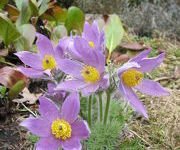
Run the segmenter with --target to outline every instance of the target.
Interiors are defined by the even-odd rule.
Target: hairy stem
[[[104,116],[104,125],[107,125],[107,122],[109,110],[110,105],[111,93],[108,89],[106,93],[107,94],[107,98],[105,111]]]
[[[92,95],[89,96],[88,110],[88,121],[90,128],[91,126],[92,120],[91,115],[92,117]]]
[[[101,123],[103,119],[103,110],[102,97],[102,92],[100,92],[98,93],[99,99],[99,117]]]

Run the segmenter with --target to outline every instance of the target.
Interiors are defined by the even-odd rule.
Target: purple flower
[[[81,52],[79,50],[79,43],[81,43],[84,45],[80,46],[86,51],[99,51],[103,52],[105,48],[105,34],[104,32],[100,32],[97,24],[95,20],[92,25],[92,27],[87,21],[84,26],[84,30],[82,34],[82,38],[81,36],[72,36],[65,38],[64,37],[65,44],[63,43],[64,44],[66,48],[66,52],[70,55],[71,58],[81,61],[83,61],[82,58]],[[62,42],[58,44],[61,45]]]
[[[74,93],[67,97],[67,98],[63,104],[62,106],[61,113],[60,112],[56,105],[50,100],[44,97],[40,97],[39,99],[40,103],[39,110],[41,117],[40,118],[36,118],[30,117],[24,120],[20,125],[25,127],[29,129],[33,134],[35,134],[40,137],[40,139],[37,144],[36,146],[36,150],[58,150],[59,147],[61,147],[65,150],[81,150],[81,145],[80,140],[86,139],[90,135],[90,131],[85,121],[81,121],[77,120],[78,114],[80,110],[80,105],[79,98],[77,93]]]
[[[86,39],[91,47],[97,50],[101,50],[102,51],[105,47],[104,48],[105,44],[104,46],[105,42],[105,34],[102,30],[102,33],[99,29],[98,25],[96,21],[95,20],[91,26],[88,22],[85,23],[84,28],[82,35],[83,38]]]
[[[18,67],[18,70],[27,76],[33,78],[37,78],[44,77],[46,73],[47,74],[49,75],[49,72],[52,70],[57,69],[60,62],[63,57],[63,48],[62,46],[61,48],[62,42],[60,46],[59,44],[54,50],[53,46],[48,38],[41,34],[37,33],[37,40],[36,44],[39,51],[39,53],[37,54],[26,51],[21,52],[17,52],[16,54],[23,63],[28,66],[28,68],[22,67]],[[63,42],[65,41],[60,41]]]
[[[87,43],[82,43],[81,39],[80,37],[79,44],[76,45],[78,48],[79,53],[81,53],[81,58],[83,61],[83,63],[66,59],[65,59],[61,62],[61,66],[60,68],[63,72],[72,76],[74,78],[73,79],[66,81],[57,85],[57,90],[76,91],[81,91],[83,95],[88,95],[92,93],[97,91],[100,88],[104,89],[107,87],[108,79],[104,76],[105,72],[105,57],[101,52],[95,51],[88,51],[88,50],[85,44]]]
[[[141,53],[135,57],[130,60],[121,67],[118,71],[118,75],[120,79],[120,83],[119,86],[120,90],[125,97],[132,106],[135,109],[140,112],[147,118],[148,118],[147,112],[144,106],[140,101],[133,90],[134,88],[142,93],[154,96],[168,95],[169,93],[168,91],[163,88],[160,84],[154,81],[147,79],[143,78],[143,74],[157,67],[163,60],[165,56],[165,53],[163,53],[156,57],[151,58],[147,58],[148,54],[150,53],[151,49],[150,49]]]
[[[66,98],[67,94],[65,91],[57,90],[55,90],[56,86],[56,84],[54,83],[49,83],[47,84],[48,92],[44,94],[44,96],[52,100],[58,107],[62,105],[62,104]]]

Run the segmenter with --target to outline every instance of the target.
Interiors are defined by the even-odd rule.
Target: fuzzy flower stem
[[[107,98],[105,111],[104,116],[104,125],[106,126],[107,125],[107,121],[108,117],[109,109],[110,104],[111,94],[110,90],[107,90],[106,94],[107,92]]]
[[[92,95],[89,96],[88,110],[88,121],[90,128],[91,126],[92,117],[91,119],[92,113]]]
[[[102,97],[102,92],[100,92],[98,93],[99,99],[99,117],[101,123],[103,119],[103,110]]]
[[[107,64],[109,64],[111,57],[111,53],[109,51],[108,57],[106,61]]]

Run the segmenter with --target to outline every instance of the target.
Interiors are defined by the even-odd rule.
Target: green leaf
[[[47,20],[50,21],[55,21],[57,26],[58,25],[60,25],[58,24],[64,23],[67,17],[67,9],[62,9],[61,7],[57,6],[54,7],[48,10],[48,12],[44,13],[42,16],[42,18]]]
[[[25,84],[24,80],[20,80],[9,90],[8,95],[8,97],[12,100],[23,90],[26,84]]]
[[[33,0],[29,0],[29,6],[31,10],[31,15],[34,16],[38,16],[39,14],[39,10],[38,9],[37,2],[36,4]]]
[[[120,19],[118,15],[114,14],[112,15],[111,15],[109,19],[109,23],[105,26],[106,44],[106,47],[108,48],[110,55],[111,53],[120,43],[122,39],[124,34],[124,30]]]
[[[15,42],[15,48],[19,51],[21,51],[29,49],[32,45],[34,41],[36,35],[36,31],[33,25],[29,24],[25,24],[21,26],[20,25],[19,30],[22,36],[17,40]]]
[[[23,1],[21,0],[15,0],[16,5],[19,11],[21,10]]]
[[[65,24],[65,25],[67,29],[69,35],[70,33],[73,29],[80,31],[78,32],[82,32],[83,31],[84,21],[85,23],[85,18],[84,13],[78,8],[73,6],[68,9],[67,18]]]
[[[7,88],[4,86],[0,86],[0,93],[4,98],[6,93]]]
[[[19,32],[13,23],[4,15],[0,13],[0,39],[1,37],[7,47],[12,42],[18,38],[19,38],[21,34]]]
[[[37,142],[39,139],[39,137],[33,134],[30,134],[30,136],[29,134],[27,139],[33,143],[37,143]]]
[[[28,23],[31,16],[31,10],[29,4],[29,0],[23,0],[22,4],[21,5],[20,14],[16,23],[17,27],[18,26]]]
[[[8,0],[1,0],[0,3],[0,9],[3,9],[6,3],[8,3]]]
[[[54,15],[53,15],[57,24],[64,22],[65,22],[65,21],[67,17],[67,9],[63,9],[59,7],[54,7],[53,9]]]
[[[180,57],[180,49],[177,49],[175,52],[175,56],[178,57]]]
[[[28,50],[28,41],[23,37],[20,38],[14,42],[14,44],[16,51],[21,51]]]
[[[53,39],[53,41],[58,42],[59,40],[60,39],[67,36],[67,31],[64,25],[59,25],[55,27],[52,35]]]
[[[51,0],[42,0],[40,6],[39,13],[40,17],[44,12],[46,12],[47,9],[48,11],[48,2]]]

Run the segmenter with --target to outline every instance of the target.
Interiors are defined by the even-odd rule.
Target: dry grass
[[[146,97],[145,104],[147,108],[149,115],[149,121],[141,120],[142,121],[135,120],[130,126],[130,127],[132,131],[135,135],[140,137],[142,141],[146,146],[147,149],[153,149],[166,150],[173,149],[171,150],[180,149],[180,116],[180,91],[176,90],[175,90],[173,91],[172,91],[170,96],[157,98]]]

